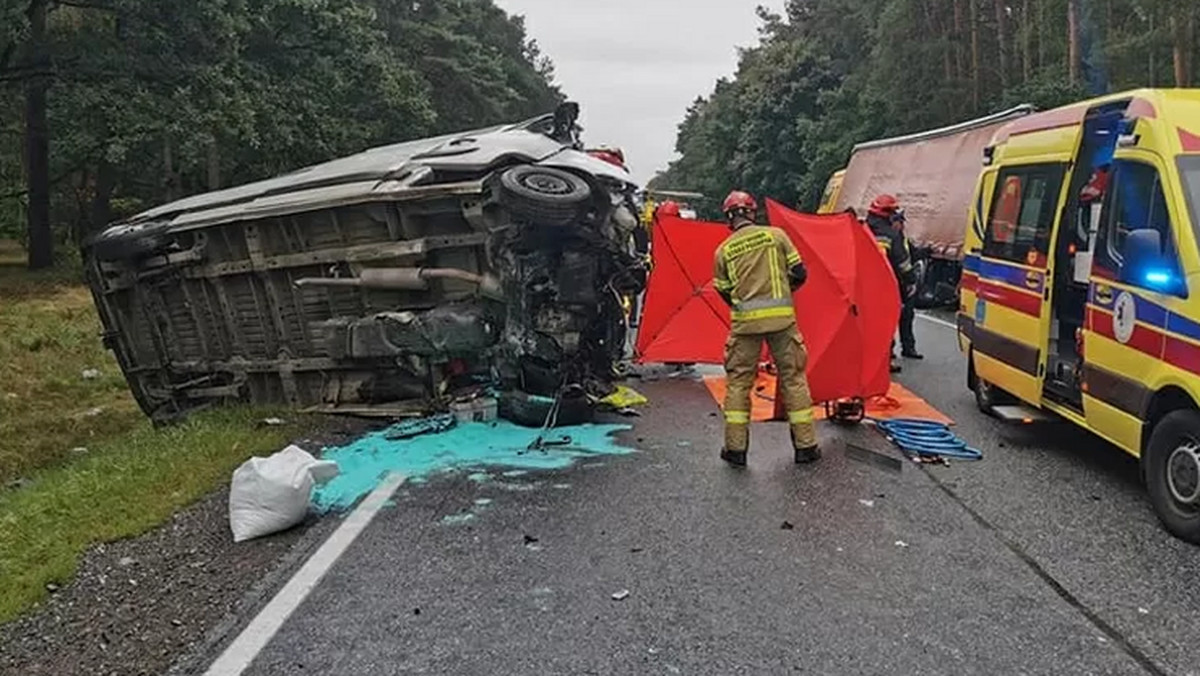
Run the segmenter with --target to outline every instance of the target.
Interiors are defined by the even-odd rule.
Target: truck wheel
[[[536,224],[555,225],[569,224],[577,218],[583,205],[591,197],[591,189],[583,179],[566,171],[538,166],[522,165],[507,170],[500,176],[500,201],[513,215],[527,219]]]
[[[1177,537],[1194,544],[1200,544],[1200,411],[1180,410],[1168,414],[1157,424],[1152,433],[1143,458],[1147,488],[1155,512],[1168,531]]]

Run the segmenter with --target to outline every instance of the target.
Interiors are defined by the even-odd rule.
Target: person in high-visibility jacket
[[[753,197],[743,191],[733,191],[725,201],[723,210],[734,232],[722,243],[715,254],[714,287],[731,309],[732,328],[726,344],[725,361],[727,388],[725,403],[725,438],[720,457],[734,466],[746,466],[752,394],[763,343],[767,344],[774,360],[791,430],[795,462],[810,463],[821,458],[813,423],[812,403],[805,375],[807,352],[797,327],[792,295],[807,279],[806,269],[795,247],[783,231],[773,227],[756,225],[757,205]]]

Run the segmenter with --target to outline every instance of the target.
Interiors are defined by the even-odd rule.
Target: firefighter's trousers
[[[749,427],[752,407],[751,400],[763,342],[766,342],[777,367],[779,383],[778,391],[782,394],[795,449],[808,449],[817,444],[813,422],[813,407],[805,373],[808,353],[797,329],[794,325],[783,330],[767,334],[730,335],[726,345],[725,362],[727,385],[725,405],[725,449],[732,451],[747,451],[749,447]]]

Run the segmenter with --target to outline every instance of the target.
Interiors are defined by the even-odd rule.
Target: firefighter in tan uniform
[[[763,342],[767,344],[774,359],[785,404],[797,463],[809,463],[820,459],[813,423],[812,403],[805,376],[807,353],[796,324],[792,293],[805,282],[807,274],[798,252],[783,231],[772,227],[755,225],[757,205],[753,197],[744,192],[734,190],[725,201],[723,209],[734,231],[719,248],[715,257],[714,287],[731,308],[732,328],[726,345],[725,362],[727,389],[725,404],[725,440],[721,458],[732,465],[745,466],[747,461],[752,393]]]

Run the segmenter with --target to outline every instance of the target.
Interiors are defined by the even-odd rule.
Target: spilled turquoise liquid
[[[348,445],[326,449],[321,458],[337,462],[340,476],[314,491],[313,500],[318,512],[347,509],[372,490],[388,473],[400,473],[411,483],[422,483],[432,475],[458,471],[472,472],[470,479],[479,483],[491,477],[486,470],[514,473],[524,471],[565,469],[581,459],[631,454],[633,449],[620,445],[614,437],[616,433],[633,429],[628,425],[585,425],[557,428],[545,437],[552,440],[568,435],[572,439],[570,445],[531,451],[527,448],[539,434],[538,430],[500,421],[493,423],[463,423],[448,431],[404,440],[387,440],[387,430],[370,434]]]

